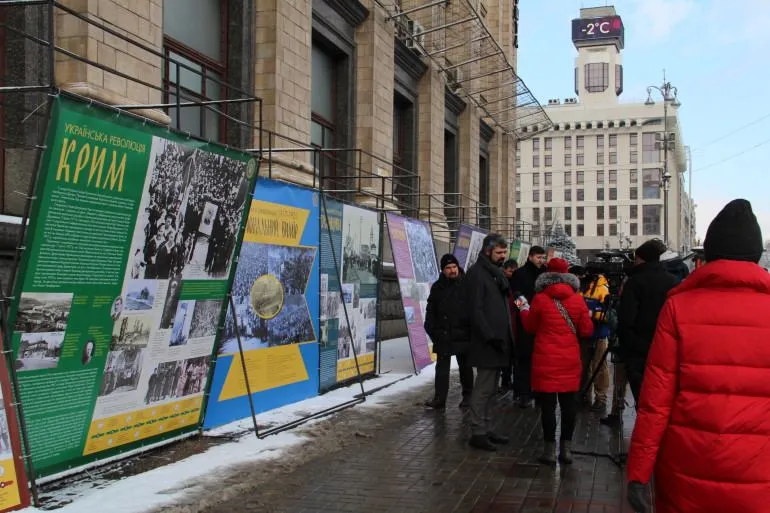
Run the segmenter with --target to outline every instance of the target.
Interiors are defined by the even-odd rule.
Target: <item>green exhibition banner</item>
[[[15,363],[33,465],[39,476],[47,476],[193,431],[200,425],[213,353],[242,233],[241,229],[258,165],[250,156],[186,137],[130,116],[58,96],[54,101],[48,136],[10,317]]]

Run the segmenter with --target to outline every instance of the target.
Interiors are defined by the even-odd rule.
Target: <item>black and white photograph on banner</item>
[[[17,372],[31,371],[36,370],[57,368],[61,354],[61,348],[64,338],[64,332],[52,332],[50,333],[26,333],[21,336],[21,342],[18,351],[15,365]]]
[[[107,396],[112,394],[133,391],[137,389],[142,369],[142,359],[144,350],[140,347],[122,346],[121,349],[110,351],[107,356],[107,361],[99,393],[99,396]]]
[[[129,268],[133,277],[165,280],[177,274],[189,279],[224,278],[228,274],[248,191],[245,163],[220,155],[189,147],[154,136],[149,161],[148,184],[143,196],[136,230],[133,237]]]
[[[336,317],[341,305],[341,299],[340,292],[336,291],[329,291],[320,296],[321,306],[321,319],[324,320]]]
[[[175,318],[173,323],[169,345],[170,347],[186,345],[188,341],[189,332],[190,332],[195,302],[194,300],[179,301]]]
[[[353,357],[351,346],[351,338],[350,331],[348,327],[345,322],[340,322],[338,333],[338,359],[345,359]]]
[[[483,241],[486,236],[484,233],[476,231],[472,231],[469,243],[469,247],[467,255],[467,260],[465,264],[465,270],[467,271],[476,261],[483,248]]]
[[[352,305],[355,309],[359,307],[360,297],[360,292],[361,288],[359,283],[355,283],[354,285],[353,283],[353,292]]]
[[[314,341],[315,335],[305,293],[316,254],[316,248],[281,246],[256,243],[244,243],[242,248],[232,287],[232,295],[236,310],[235,314],[228,308],[223,339],[218,354],[230,354],[238,351],[237,335],[240,335],[243,349],[248,350],[281,345]],[[235,317],[238,322],[236,335]]]
[[[9,429],[6,411],[5,408],[0,408],[0,461],[11,459],[13,456]]]
[[[95,349],[95,344],[94,340],[89,339],[84,346],[81,355],[81,362],[83,366],[88,365],[92,361]]]
[[[173,323],[176,313],[182,288],[181,277],[173,277],[168,283],[167,291],[161,316],[160,329],[170,329]]]
[[[57,332],[66,330],[73,299],[73,293],[27,293],[21,295],[14,331],[26,333]]]
[[[435,254],[434,245],[431,232],[425,224],[407,220],[405,220],[404,225],[406,229],[409,249],[411,254],[414,271],[415,281],[419,283],[432,283],[438,279],[438,267]]]
[[[342,284],[342,293],[345,304],[350,304],[352,305],[354,293],[354,284],[350,283],[351,284]]]
[[[408,306],[404,308],[406,324],[414,324],[416,321],[416,315],[415,308],[412,306]]]
[[[222,301],[216,300],[196,300],[192,318],[189,337],[192,339],[215,336],[217,331],[217,327],[222,308]]]
[[[379,260],[379,215],[375,212],[345,205],[343,205],[343,224],[342,279],[343,283],[377,284],[377,280]]]
[[[198,357],[185,360],[166,362],[157,364],[149,378],[147,390],[144,400],[145,405],[179,398],[201,392],[209,369],[209,357]]]
[[[152,319],[152,315],[124,315],[115,322],[111,339],[110,352],[128,347],[138,347],[142,348],[148,346],[151,331]]]
[[[158,280],[129,280],[126,287],[124,310],[130,311],[147,310],[151,310],[154,305],[158,284]]]
[[[361,301],[361,310],[365,319],[376,319],[377,309],[377,299],[365,299]]]

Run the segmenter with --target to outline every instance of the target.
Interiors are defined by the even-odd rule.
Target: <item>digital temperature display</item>
[[[572,38],[573,42],[583,42],[613,40],[619,40],[621,48],[624,46],[624,27],[620,16],[608,16],[600,18],[581,18],[572,20]]]

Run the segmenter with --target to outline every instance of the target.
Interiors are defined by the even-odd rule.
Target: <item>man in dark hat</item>
[[[465,408],[469,407],[474,377],[473,368],[468,365],[467,354],[470,341],[469,315],[463,286],[464,272],[455,256],[451,254],[445,254],[440,260],[441,272],[438,280],[433,284],[428,298],[424,326],[433,343],[433,351],[437,356],[435,375],[435,394],[433,399],[426,403],[426,407],[438,410],[445,409],[449,386],[451,356],[455,355],[458,363],[463,397],[460,407]]]
[[[509,303],[509,283],[502,269],[508,250],[508,243],[501,235],[492,233],[486,236],[477,261],[470,269],[466,277],[468,308],[470,313],[471,339],[469,354],[470,364],[478,370],[471,400],[471,419],[472,435],[469,443],[474,448],[490,451],[496,451],[495,444],[508,444],[508,439],[491,431],[493,424],[491,416],[497,392],[497,386],[501,370],[508,367],[513,349],[513,336]]]
[[[666,300],[668,292],[676,285],[677,280],[660,262],[660,257],[667,249],[665,244],[659,239],[651,239],[642,244],[635,252],[635,265],[631,271],[623,288],[618,312],[619,322],[619,348],[616,356],[625,364],[628,381],[637,406],[648,353],[655,333],[659,314]]]

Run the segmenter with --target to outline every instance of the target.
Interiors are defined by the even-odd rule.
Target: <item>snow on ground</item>
[[[213,447],[205,452],[159,468],[114,482],[100,489],[81,490],[83,495],[70,504],[55,510],[62,513],[102,513],[108,505],[110,513],[143,513],[181,499],[186,495],[216,483],[228,469],[238,465],[277,458],[286,452],[308,441],[307,430],[288,431],[259,440],[252,434],[244,434],[233,441]],[[434,366],[429,366],[418,375],[402,374],[385,374],[364,382],[364,388],[367,392],[374,391],[365,402],[354,407],[360,411],[375,408],[387,407],[395,396],[432,382],[434,375]],[[286,423],[350,400],[362,392],[358,382],[338,390],[258,415],[260,429]],[[210,431],[205,434],[217,436],[244,433],[253,426],[251,417]],[[79,491],[66,488],[57,493],[70,495]],[[310,426],[327,419],[310,421],[302,427]],[[36,508],[22,510],[27,513],[44,511]]]

